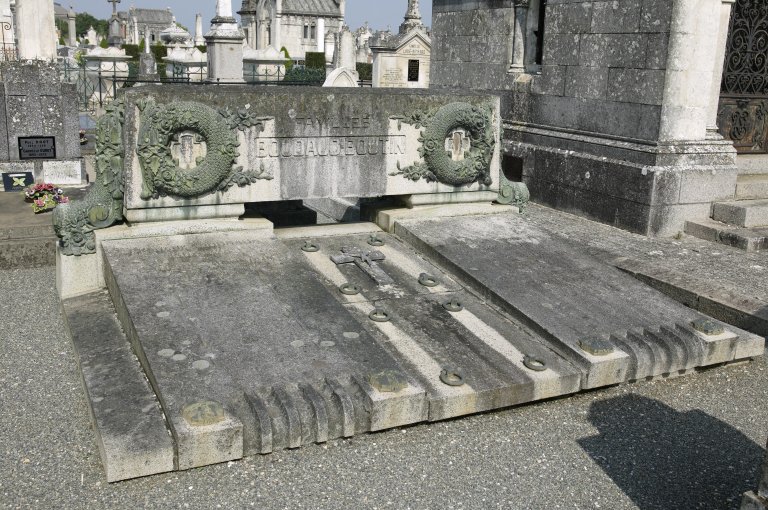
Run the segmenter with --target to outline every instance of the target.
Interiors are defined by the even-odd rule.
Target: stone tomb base
[[[102,241],[106,289],[62,301],[73,336],[109,482],[194,467],[420,422],[440,420],[569,394],[580,390],[651,377],[679,375],[691,369],[763,354],[763,339],[700,315],[530,225],[514,213],[467,217],[396,220],[393,236],[372,226],[371,233],[351,233],[325,227],[279,232],[235,232]]]

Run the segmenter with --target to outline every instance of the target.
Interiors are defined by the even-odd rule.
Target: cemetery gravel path
[[[0,271],[0,475],[0,508],[184,508],[335,509],[540,508],[615,509],[738,508],[742,492],[755,488],[768,429],[768,364],[763,360],[701,372],[674,380],[638,383],[584,393],[577,396],[433,424],[420,425],[183,472],[162,475],[110,485],[105,482],[70,341],[65,334],[54,286],[54,268]]]

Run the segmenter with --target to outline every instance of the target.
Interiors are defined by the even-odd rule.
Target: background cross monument
[[[108,41],[110,46],[121,46],[124,41],[124,36],[123,38],[121,23],[118,17],[117,10],[117,4],[121,2],[121,0],[107,0],[108,3],[112,3],[113,7],[113,12],[109,24],[109,34]]]

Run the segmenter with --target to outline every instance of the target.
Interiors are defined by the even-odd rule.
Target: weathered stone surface
[[[768,200],[751,200],[727,202],[722,202],[713,204],[713,219],[717,221],[748,228],[760,226],[768,226]]]
[[[120,319],[167,416],[176,444],[179,469],[341,437],[428,420],[437,420],[572,393],[581,388],[581,372],[552,351],[536,333],[463,290],[459,284],[391,236],[381,233],[371,235],[339,233],[310,238],[317,251],[302,251],[305,238],[235,240],[230,233],[149,239],[103,241],[107,283]],[[335,264],[330,257],[360,251],[358,262]],[[356,284],[360,293],[348,296],[338,290],[344,283]],[[430,274],[438,285],[429,287],[418,283],[421,274]],[[368,316],[377,309],[389,319],[378,323]],[[446,384],[445,373],[453,374],[453,383]]]
[[[263,239],[255,243],[238,242],[219,235],[202,235],[174,240],[104,242],[109,286],[114,297],[120,296],[119,313],[135,347],[143,352],[140,357],[177,434],[178,448],[193,459],[187,466],[218,461],[224,458],[323,441],[365,431],[421,421],[426,412],[423,391],[415,382],[391,398],[381,398],[362,383],[370,373],[403,369],[362,330],[359,324],[332,295],[341,294],[322,285],[308,266],[301,249],[289,250],[279,241]],[[189,426],[181,417],[187,405],[205,401],[218,402],[232,419],[231,424],[216,424],[218,434],[227,439],[209,440],[199,437],[207,431]],[[232,441],[242,429],[242,450],[232,452]],[[153,259],[151,270],[141,261]]]
[[[758,252],[768,249],[768,227],[746,228],[729,225],[716,221],[708,219],[685,222],[685,233],[699,238],[745,250],[749,252]]]
[[[704,366],[763,354],[763,341],[751,334],[726,325],[722,335],[709,336],[696,332],[690,324],[703,316],[589,257],[577,254],[574,247],[512,215],[425,220],[405,220],[395,225],[395,232],[444,266],[449,268],[481,294],[534,327],[584,370],[583,387],[588,388],[624,381],[677,373],[699,366]],[[582,339],[597,337],[614,345],[614,354],[594,357],[579,345]]]
[[[79,297],[65,300],[62,304],[65,318],[71,334],[89,405],[103,465],[109,482],[145,476],[174,470],[174,445],[165,423],[165,417],[115,316],[113,307],[106,292],[101,291]]]

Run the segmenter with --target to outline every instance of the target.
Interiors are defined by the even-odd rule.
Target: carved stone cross
[[[121,2],[121,0],[107,0],[108,3],[112,3],[113,5],[113,17],[116,17],[117,15],[117,4]]]
[[[450,152],[453,161],[463,161],[465,152],[470,149],[470,139],[468,138],[463,130],[456,130],[451,134],[449,139],[446,140],[446,151]]]
[[[342,247],[340,255],[335,255],[331,256],[331,260],[338,265],[342,264],[353,263],[363,271],[379,285],[386,285],[393,284],[394,280],[381,269],[376,262],[381,261],[386,259],[385,255],[379,251],[375,250],[366,252],[356,247]]]

